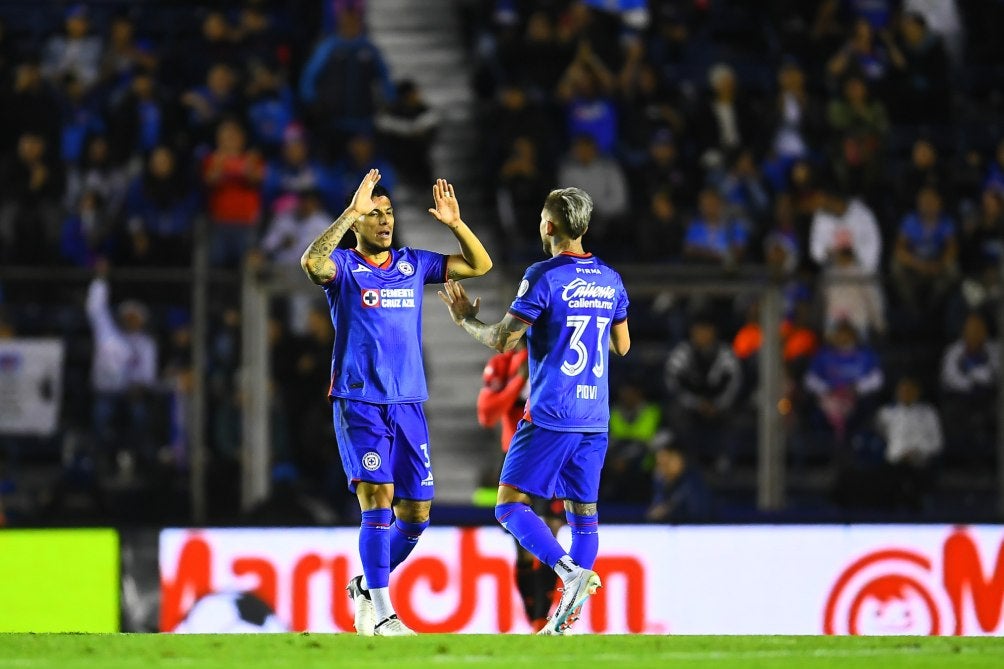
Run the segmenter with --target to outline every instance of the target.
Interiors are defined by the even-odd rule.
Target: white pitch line
[[[620,653],[602,653],[589,656],[590,661],[617,662],[627,662],[653,659],[687,661],[721,660],[730,659],[740,660],[819,657],[824,658],[888,657],[908,654],[925,654],[924,648],[903,648],[899,649],[855,649],[839,650],[818,649],[813,651],[781,650],[746,651],[663,651],[651,653],[642,652],[634,654]],[[440,663],[471,662],[499,661],[499,656],[481,655],[455,655],[447,653],[424,659]],[[556,660],[549,657],[548,662]]]

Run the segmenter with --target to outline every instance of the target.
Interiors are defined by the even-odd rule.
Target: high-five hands
[[[444,285],[444,291],[436,292],[447,306],[454,322],[458,325],[462,325],[465,319],[477,317],[480,305],[480,298],[476,298],[472,303],[469,299],[464,289],[459,282],[452,280],[448,280]]]

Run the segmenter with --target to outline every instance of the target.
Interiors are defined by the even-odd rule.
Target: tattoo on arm
[[[466,318],[462,323],[462,327],[476,340],[490,348],[500,351],[506,350],[520,338],[528,326],[520,321],[513,319],[510,315],[506,315],[501,322],[491,325],[486,324],[475,318]]]
[[[330,280],[335,275],[335,265],[330,259],[330,255],[355,220],[357,215],[351,210],[347,210],[337,219],[308,246],[301,259],[301,265],[314,283],[323,284]]]

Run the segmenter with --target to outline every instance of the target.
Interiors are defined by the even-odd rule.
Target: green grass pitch
[[[4,669],[149,669],[162,667],[191,669],[312,668],[408,669],[422,667],[529,668],[548,669],[598,667],[699,669],[816,668],[876,667],[881,669],[964,667],[1001,669],[1004,665],[1004,638],[759,636],[570,636],[562,638],[506,635],[426,635],[410,638],[362,638],[345,634],[220,635],[88,634],[0,634],[0,666]]]

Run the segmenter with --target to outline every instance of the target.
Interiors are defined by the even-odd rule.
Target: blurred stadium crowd
[[[678,266],[699,279],[764,267],[783,282],[784,421],[793,480],[790,508],[825,518],[849,511],[898,513],[911,519],[984,517],[992,506],[999,369],[996,324],[1004,246],[1004,3],[999,0],[494,0],[459,0],[480,118],[483,162],[476,166],[499,232],[494,257],[520,267],[540,256],[534,227],[543,198],[554,185],[577,185],[592,193],[596,206],[587,247],[619,267]],[[262,262],[294,263],[370,166],[380,167],[385,185],[428,185],[437,117],[413,82],[395,81],[365,29],[363,0],[246,0],[201,8],[188,2],[0,3],[0,267],[81,268],[82,281],[0,279],[0,337],[60,336],[67,342],[66,397],[59,435],[47,446],[61,457],[57,474],[27,499],[23,471],[37,446],[0,434],[0,485],[13,523],[184,521],[184,413],[192,374],[190,317],[176,285],[139,282],[115,284],[116,316],[106,281],[122,268],[188,268],[200,220],[212,266],[230,277],[249,253]],[[761,341],[756,298],[689,298],[681,284],[633,302],[630,323],[646,354],[618,373],[603,499],[654,522],[753,517],[757,353]],[[293,302],[268,321],[275,385],[274,476],[284,506],[261,511],[270,522],[309,523],[342,518],[346,493],[324,403],[331,338],[326,311]],[[209,345],[211,488],[217,521],[255,520],[238,517],[240,312],[224,293],[215,297]]]

